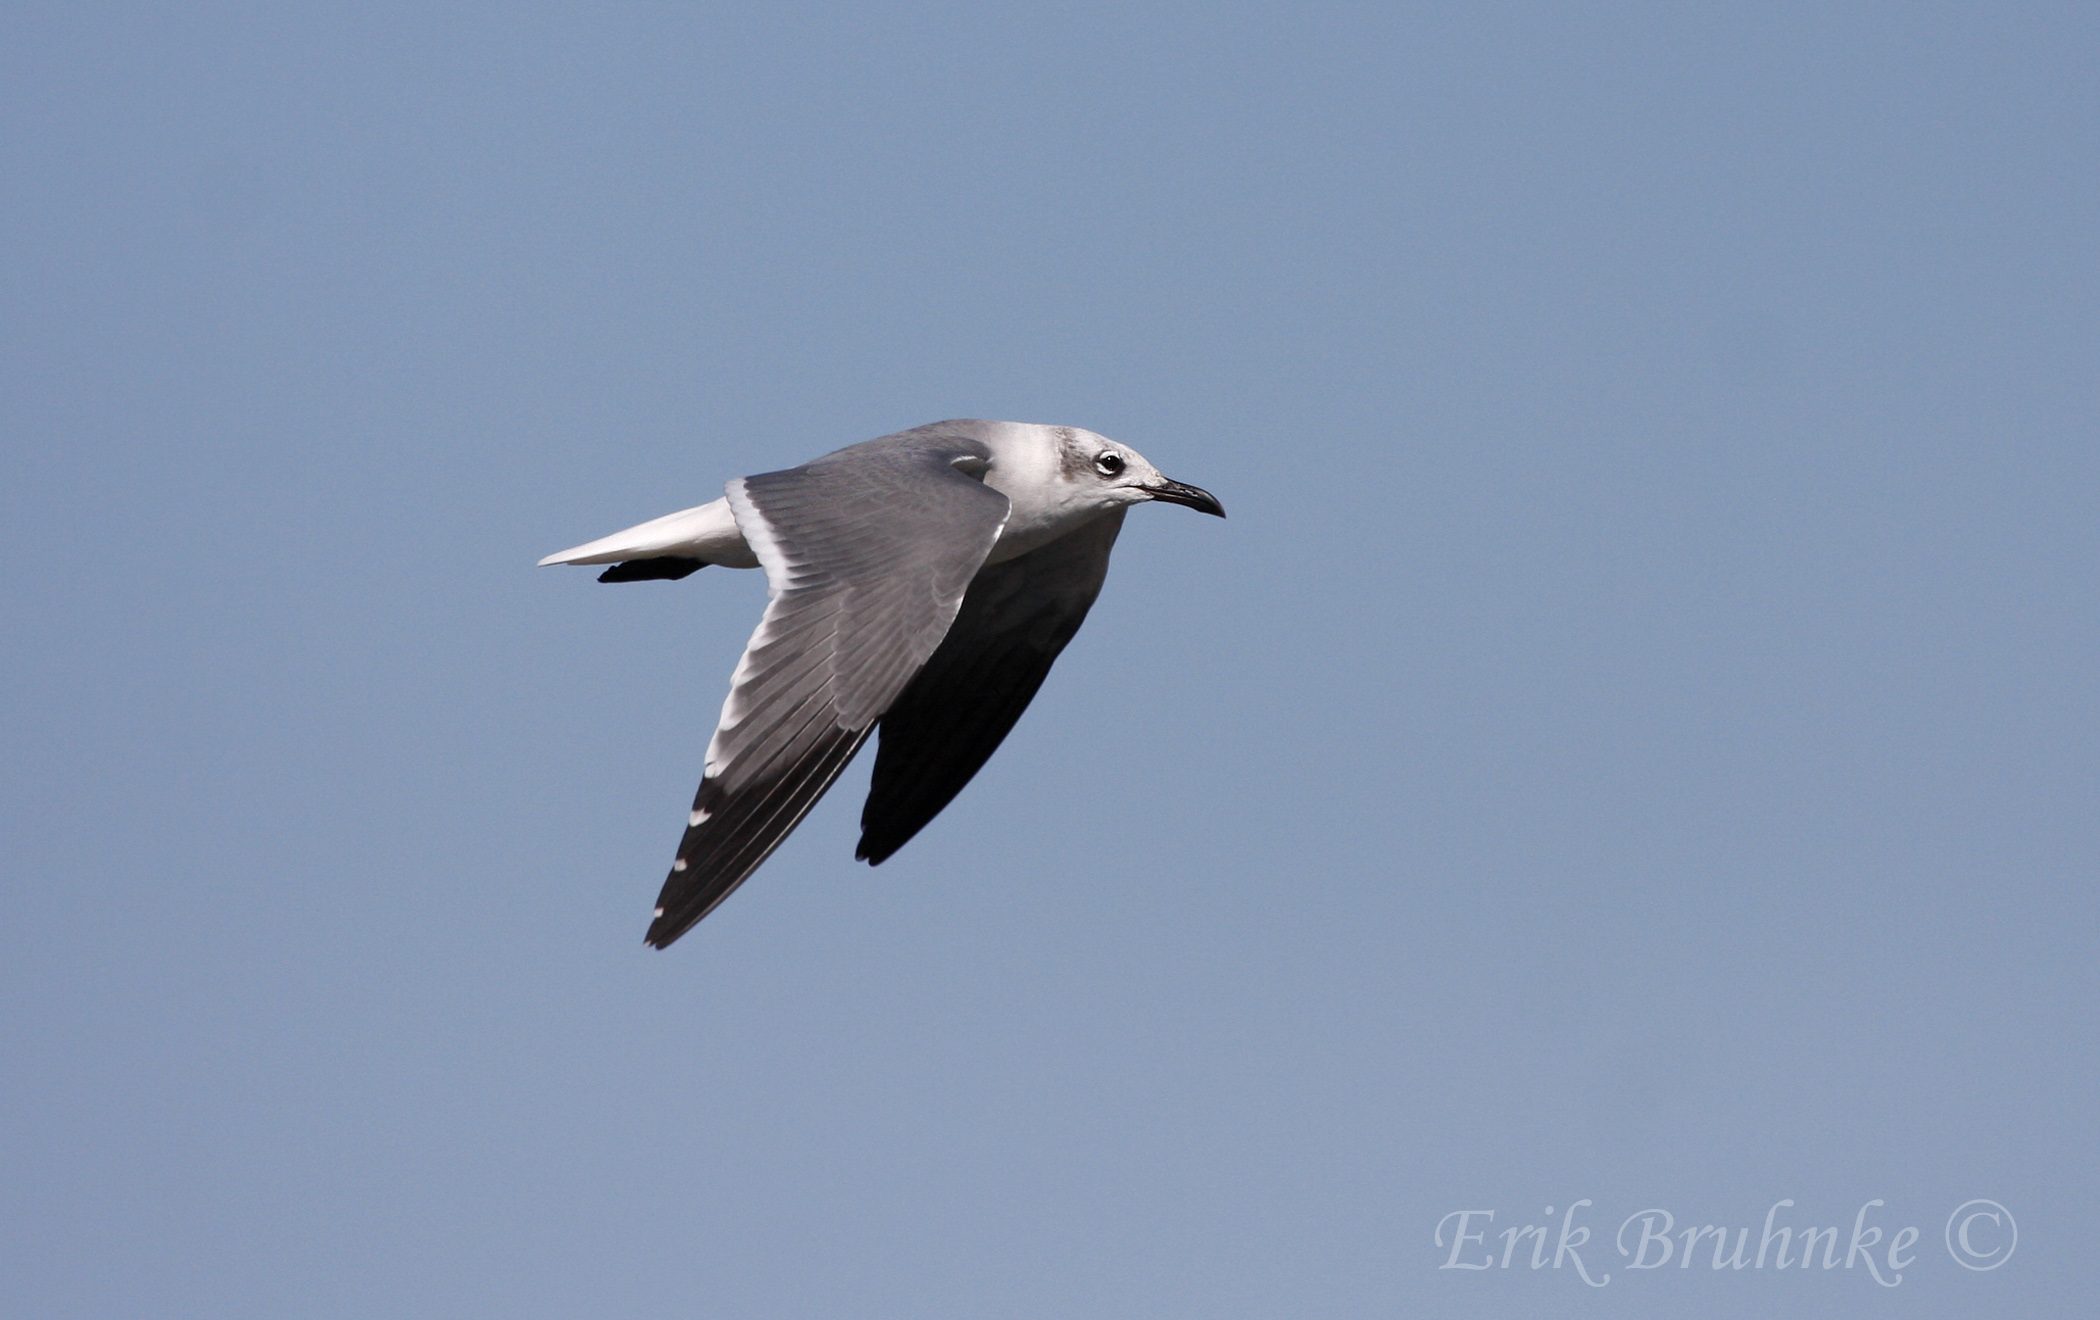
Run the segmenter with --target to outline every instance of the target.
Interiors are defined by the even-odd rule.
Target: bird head
[[[1092,432],[1070,428],[1056,428],[1060,449],[1060,464],[1065,478],[1108,507],[1123,507],[1140,502],[1160,501],[1178,504],[1223,518],[1226,512],[1215,496],[1200,488],[1168,478],[1134,449]]]

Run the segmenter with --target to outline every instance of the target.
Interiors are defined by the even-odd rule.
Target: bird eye
[[[1104,452],[1096,457],[1094,464],[1103,475],[1112,477],[1122,472],[1125,467],[1125,460],[1118,454],[1111,452]]]

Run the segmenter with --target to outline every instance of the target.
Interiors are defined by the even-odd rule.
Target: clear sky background
[[[2100,288],[2100,10],[2066,5],[11,5],[0,16],[0,535],[6,551],[0,953],[0,1311],[19,1317],[1949,1317],[2090,1315],[2100,1284],[2095,696]],[[1096,428],[1226,501],[1226,523],[1161,506],[1133,514],[1102,601],[1006,748],[940,820],[877,872],[850,862],[865,760],[732,901],[666,954],[640,944],[735,659],[764,601],[756,573],[614,587],[533,560],[850,442],[952,415]],[[1635,1269],[1610,1239],[1639,1210],[1750,1233],[1783,1226],[1920,1230],[1894,1289],[1853,1268]],[[2013,1212],[2018,1254],[1988,1273],[1956,1264],[1943,1225],[1971,1197]],[[1503,1229],[1547,1222],[1547,1267],[1499,1269]],[[1585,1287],[1544,1215],[1583,1199]],[[1439,1218],[1473,1208],[1484,1236],[1449,1270]]]

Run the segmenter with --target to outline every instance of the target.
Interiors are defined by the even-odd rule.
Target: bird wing
[[[972,583],[956,619],[938,649],[881,718],[879,750],[856,856],[878,865],[904,845],[958,794],[1003,741],[1035,695],[1058,655],[1079,629],[1102,585],[1125,511],[1119,509],[1025,555],[983,568]]]
[[[771,601],[736,670],[685,832],[645,942],[664,948],[723,901],[778,846],[841,772],[880,718],[940,643],[1011,510],[1007,499],[957,467],[982,471],[990,452],[976,440],[910,433],[847,448],[802,467],[733,480],[726,490],[737,524],[767,573]]]

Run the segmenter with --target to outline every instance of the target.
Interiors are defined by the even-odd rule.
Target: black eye
[[[1094,464],[1103,475],[1112,477],[1122,472],[1125,467],[1125,460],[1119,455],[1112,452],[1104,452],[1096,457]]]

